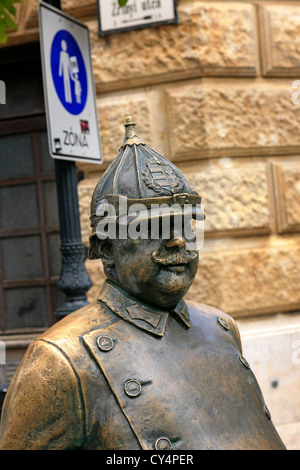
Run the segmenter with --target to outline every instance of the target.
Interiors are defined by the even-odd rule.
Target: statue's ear
[[[112,248],[110,241],[107,239],[103,240],[99,239],[97,235],[96,234],[92,234],[89,239],[90,243],[88,258],[92,260],[97,259],[102,259],[103,265],[106,267],[110,267],[113,265]]]
[[[96,234],[92,234],[89,239],[90,245],[88,253],[88,259],[93,260],[101,258],[97,240],[98,242],[99,240]]]

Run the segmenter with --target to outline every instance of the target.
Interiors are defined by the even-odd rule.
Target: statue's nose
[[[185,246],[186,242],[186,241],[184,238],[180,237],[173,236],[175,237],[173,238],[166,243],[166,248],[169,249],[176,248],[179,250]]]

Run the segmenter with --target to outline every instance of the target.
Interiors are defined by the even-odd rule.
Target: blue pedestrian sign
[[[66,15],[61,11],[40,1],[39,6],[39,14],[44,90],[50,153],[53,158],[69,160],[76,160],[97,163],[102,163],[102,155],[94,85],[90,51],[89,30],[85,25]]]
[[[85,106],[87,99],[87,75],[83,58],[79,47],[74,37],[66,30],[62,29],[56,33],[51,46],[51,71],[54,84],[57,94],[62,104],[67,111],[73,115],[77,115],[81,113]]]

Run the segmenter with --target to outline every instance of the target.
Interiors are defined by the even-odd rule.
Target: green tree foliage
[[[7,40],[7,30],[17,30],[17,25],[14,20],[16,15],[16,9],[14,4],[21,3],[21,0],[0,0],[0,44],[5,44]]]
[[[21,3],[21,0],[0,0],[0,44],[5,44],[7,40],[7,30],[17,30],[17,25],[15,21],[16,11],[14,4]],[[117,0],[120,7],[124,7],[129,0]]]

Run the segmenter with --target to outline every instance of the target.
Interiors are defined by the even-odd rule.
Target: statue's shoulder
[[[215,317],[230,321],[234,321],[232,317],[228,314],[215,307],[200,303],[190,301],[186,301],[186,305],[187,305],[190,316],[192,316],[199,319],[202,318],[202,320],[206,319],[210,319]]]
[[[211,306],[204,304],[188,301],[186,302],[192,325],[196,328],[201,328],[205,327],[211,330],[216,329],[217,332],[220,326],[225,330],[229,331],[235,338],[238,344],[240,350],[242,350],[242,347],[240,335],[237,324],[233,317],[227,313],[226,313],[221,310]]]
[[[101,328],[105,328],[115,322],[117,319],[116,315],[112,313],[105,304],[97,300],[96,300],[60,320],[47,330],[40,336],[36,339],[39,340],[46,341],[50,343],[61,344],[68,342],[77,342],[85,334],[95,329]]]

